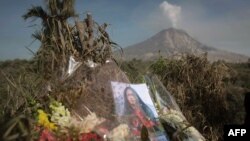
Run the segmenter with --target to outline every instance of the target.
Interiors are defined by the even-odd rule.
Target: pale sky
[[[76,0],[76,12],[80,14],[82,18],[86,12],[91,12],[95,20],[100,24],[105,22],[110,24],[109,31],[112,40],[124,47],[140,42],[149,38],[158,32],[169,27],[174,27],[185,30],[193,37],[206,45],[250,56],[250,0],[170,0],[166,1],[162,0],[88,0]],[[0,0],[0,28],[0,60],[20,58],[29,58],[33,55],[24,47],[28,47],[35,51],[39,46],[39,42],[34,42],[31,46],[30,44],[33,40],[30,35],[39,28],[40,21],[32,22],[30,21],[32,20],[24,21],[21,16],[33,5],[43,5],[45,0]]]

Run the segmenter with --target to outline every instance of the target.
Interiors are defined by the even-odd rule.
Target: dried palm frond
[[[46,21],[46,20],[48,17],[49,16],[47,12],[40,6],[34,6],[30,9],[29,9],[27,13],[22,16],[26,21],[27,19],[32,17],[36,18],[40,18],[44,20],[42,21]]]
[[[37,40],[42,41],[44,37],[44,34],[40,31],[34,31],[36,32],[32,34],[32,37]]]
[[[75,0],[66,0],[62,1],[62,6],[61,10],[62,8],[61,15],[63,15],[63,17],[67,19],[68,18],[74,16],[75,16],[75,12],[74,7]]]

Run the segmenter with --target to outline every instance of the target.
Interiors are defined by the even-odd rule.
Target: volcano
[[[243,62],[247,61],[249,57],[239,54],[223,50],[208,46],[204,44],[203,44],[192,37],[186,32],[184,30],[172,28],[168,28],[168,29],[163,30],[156,34],[150,38],[144,41],[128,47],[124,48],[124,59],[129,60],[134,58],[139,59],[146,60],[158,58],[160,56],[167,57],[165,58],[170,58],[180,56],[184,54],[200,55],[206,53],[209,60],[212,61],[223,60],[229,62]]]

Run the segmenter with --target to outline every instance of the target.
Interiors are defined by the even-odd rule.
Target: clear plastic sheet
[[[87,60],[87,62],[85,63],[88,67],[93,68],[97,67],[99,65],[91,60]]]
[[[205,138],[200,134],[198,130],[193,127],[186,119],[182,113],[174,98],[171,96],[170,92],[166,90],[166,89],[157,77],[153,75],[154,76],[145,76],[146,83],[148,84],[149,88],[151,91],[151,95],[152,97],[155,101],[158,108],[159,113],[159,117],[164,126],[165,130],[170,134],[172,139],[178,140],[189,141],[205,141]]]
[[[52,82],[47,88],[52,94],[53,92],[61,96],[57,99],[65,106],[65,98],[68,103],[74,102],[68,110],[70,111],[68,123],[63,125],[67,125],[79,128],[82,136],[81,140],[85,140],[85,137],[94,136],[100,140],[115,141],[170,141],[173,137],[174,134],[181,133],[182,140],[204,140],[201,134],[187,122],[175,100],[156,76],[145,76],[145,83],[139,84],[131,84],[125,73],[112,61],[108,60],[103,64],[97,64],[89,60],[86,62],[78,62],[71,56],[68,63],[67,70],[64,76],[64,82],[56,84]],[[52,92],[50,87],[54,88],[59,87],[64,89],[53,91]],[[64,101],[60,101],[62,98]]]
[[[148,75],[144,76],[146,82],[150,90],[150,92],[151,96],[156,103],[159,110],[168,110],[170,109],[175,110],[181,112],[181,111],[178,105],[173,97],[168,90],[167,91],[165,87],[162,83],[157,77],[158,76],[152,75],[154,76],[146,76]]]
[[[64,80],[69,77],[81,66],[82,62],[79,62],[75,61],[75,60],[73,56],[70,56],[68,62],[68,66],[66,72],[64,70],[63,73],[62,80]]]

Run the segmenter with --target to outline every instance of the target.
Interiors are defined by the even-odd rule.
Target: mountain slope
[[[194,39],[183,30],[171,28],[163,30],[152,37],[142,42],[126,48],[124,48],[124,55],[125,59],[129,59],[136,58],[145,60],[157,58],[160,54],[161,55],[165,57],[169,57],[178,56],[182,54],[191,54],[198,55],[207,52],[208,54],[208,59],[212,61],[220,60],[224,60],[230,62],[242,62],[247,61],[248,57],[246,56],[230,52],[221,50],[211,47],[205,45]]]

